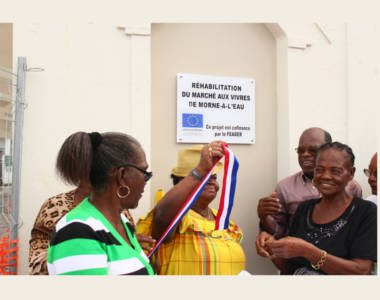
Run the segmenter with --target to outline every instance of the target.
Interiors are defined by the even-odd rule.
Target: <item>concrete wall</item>
[[[230,218],[243,229],[244,235],[242,246],[246,255],[248,272],[258,274],[273,274],[275,270],[270,261],[259,258],[253,246],[258,232],[257,201],[261,196],[272,192],[277,175],[276,156],[276,139],[277,135],[276,108],[276,46],[274,37],[263,24],[152,24],[151,52],[152,78],[152,153],[151,157],[152,169],[159,175],[152,178],[152,199],[156,190],[161,187],[166,191],[173,185],[169,175],[171,169],[177,165],[177,150],[192,146],[189,144],[176,144],[176,73],[186,73],[255,79],[256,90],[255,95],[255,130],[256,142],[252,145],[241,145],[231,144],[230,147],[239,160],[240,164],[238,175],[234,207]],[[220,192],[210,206],[218,209]],[[223,175],[221,171],[217,176],[221,187]]]
[[[20,209],[20,220],[24,221],[20,231],[19,274],[27,274],[28,241],[34,220],[42,202],[50,196],[71,189],[59,181],[54,172],[54,164],[57,152],[64,139],[70,134],[78,130],[93,131],[105,131],[114,130],[127,132],[138,137],[147,153],[148,162],[155,150],[151,146],[150,61],[150,44],[149,27],[140,22],[141,29],[125,28],[133,35],[126,35],[124,30],[118,29],[119,24],[85,23],[56,24],[48,23],[16,22],[14,26],[14,62],[20,56],[26,56],[29,67],[41,67],[46,70],[41,73],[27,73],[26,88],[26,98],[28,105],[25,111]],[[374,47],[380,43],[373,39],[379,28],[369,25],[325,24],[323,34],[315,24],[280,24],[276,26],[277,33],[272,32],[276,38],[277,90],[277,178],[281,178],[299,169],[293,148],[297,146],[299,134],[308,126],[319,126],[329,130],[335,139],[351,144],[357,157],[357,179],[363,187],[365,197],[369,192],[362,169],[367,166],[372,153],[376,151],[377,136],[375,128],[379,128],[377,104],[379,100],[378,88],[379,80],[378,57]],[[134,217],[143,215],[151,206],[149,187],[135,212]],[[263,265],[268,264],[260,272],[275,272],[266,260]],[[252,228],[258,226],[253,220]],[[266,184],[275,186],[275,181]],[[256,211],[249,211],[252,217]],[[254,260],[264,259],[252,256]],[[245,160],[244,154],[240,159]]]
[[[46,69],[41,73],[28,72],[26,80],[26,100],[28,105],[24,114],[24,122],[21,183],[20,218],[23,224],[19,231],[19,274],[28,274],[27,266],[30,232],[41,204],[49,197],[72,188],[63,184],[55,174],[54,166],[57,153],[65,138],[72,133],[78,131],[118,131],[125,132],[137,137],[146,151],[148,162],[150,155],[150,74],[149,37],[143,36],[126,35],[123,29],[118,29],[118,24],[97,24],[91,23],[71,24],[15,23],[14,28],[14,57],[26,56],[28,67],[40,67]],[[149,207],[149,185],[138,209],[141,216]]]
[[[12,104],[11,102],[13,90],[14,76],[8,72],[12,71],[13,61],[13,27],[12,23],[0,23],[0,68],[3,70],[0,70],[0,139],[4,139],[2,143],[5,143],[5,139],[9,139],[12,134]],[[2,149],[4,154],[4,149]]]
[[[378,29],[375,25],[339,24],[295,24],[281,23],[280,26],[288,37],[287,62],[288,100],[287,98],[288,119],[279,122],[279,127],[290,128],[285,134],[289,134],[289,144],[290,152],[286,152],[279,160],[279,164],[288,164],[278,173],[279,179],[298,170],[297,156],[293,149],[297,146],[299,137],[305,128],[313,126],[319,126],[330,132],[334,140],[346,143],[351,146],[356,156],[356,171],[355,179],[362,185],[364,198],[370,194],[370,190],[362,168],[368,167],[370,159],[377,148],[377,130],[379,122],[378,108],[379,96],[378,82],[379,72],[379,67],[377,63],[378,50],[376,50],[376,42],[378,38]],[[280,45],[278,51],[284,52],[284,45]],[[280,146],[279,153],[283,151]]]

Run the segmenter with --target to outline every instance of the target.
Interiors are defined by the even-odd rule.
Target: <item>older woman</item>
[[[377,212],[376,207],[373,203],[353,196],[347,193],[345,188],[349,181],[353,179],[355,171],[354,164],[354,154],[349,146],[337,142],[324,144],[317,152],[313,183],[323,196],[319,199],[307,200],[298,207],[290,230],[290,236],[277,240],[264,231],[259,235],[256,241],[257,253],[264,257],[272,256],[272,262],[285,274],[370,274],[373,263],[377,261]]]
[[[242,239],[242,232],[234,222],[230,221],[229,226],[226,230],[215,230],[215,221],[216,211],[209,207],[210,203],[214,200],[219,189],[216,172],[221,168],[221,164],[216,166],[214,172],[203,191],[191,209],[186,213],[181,221],[151,258],[156,272],[160,275],[236,275],[245,269],[245,256],[240,243]],[[209,157],[208,149],[199,145],[180,150],[178,154],[178,166],[172,170],[172,176],[175,187],[165,195],[148,215],[137,223],[137,232],[151,235],[158,240],[184,202],[180,195],[181,191],[180,185],[193,185],[198,183],[206,173],[207,169],[197,164],[201,156],[208,159],[209,167],[212,161]],[[212,155],[221,156],[224,152],[219,142],[211,143]]]
[[[67,137],[59,151],[56,162],[56,169],[58,174],[64,182],[76,186],[73,190],[56,195],[50,198],[43,203],[37,216],[33,227],[31,233],[29,253],[29,273],[32,275],[48,275],[47,264],[47,255],[50,238],[56,224],[61,218],[75,207],[84,199],[90,195],[91,191],[91,185],[89,179],[92,158],[89,154],[89,146],[91,143],[91,134],[84,132],[77,132]],[[146,241],[152,241],[151,237],[142,235],[137,235],[139,242]],[[128,210],[124,210],[123,212],[134,227],[133,219]]]
[[[48,255],[48,268],[49,274],[63,274],[67,275],[92,274],[96,275],[107,274],[155,274],[138,242],[134,229],[129,222],[121,212],[124,209],[132,209],[136,207],[142,195],[146,182],[151,178],[152,173],[147,171],[148,166],[143,149],[136,139],[128,135],[119,133],[91,134],[91,142],[86,145],[88,155],[92,157],[90,176],[90,181],[92,188],[91,196],[85,199],[58,222],[52,235]],[[185,181],[167,193],[161,201],[165,202],[169,198],[176,196],[179,202],[185,202],[185,197],[197,186],[197,181],[191,179]],[[223,154],[217,150],[212,156],[202,157],[198,167],[202,173],[210,170],[214,160]]]

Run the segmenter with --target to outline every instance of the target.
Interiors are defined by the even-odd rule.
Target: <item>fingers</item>
[[[266,250],[264,246],[262,246],[262,242],[260,241],[259,236],[256,240],[255,244],[256,248],[256,250],[257,254],[258,254],[263,257],[269,257],[270,255]]]
[[[153,248],[150,246],[156,243],[156,240],[151,237],[151,236],[143,234],[136,234],[136,237],[142,249],[147,251],[150,252]]]
[[[276,196],[277,193],[273,193],[268,197],[261,198],[259,201],[258,207],[257,211],[260,218],[264,218],[268,215],[277,215],[281,210],[282,205],[281,207],[280,201]]]
[[[284,257],[284,247],[283,242],[280,241],[282,240],[275,240],[271,241],[268,241],[266,245],[270,250],[270,251],[274,256],[279,257]]]
[[[136,234],[137,240],[140,242],[154,243],[157,241],[150,236],[151,235],[140,234]]]
[[[267,232],[263,231],[262,233],[261,231],[257,239],[259,241],[259,245],[264,248],[266,241],[270,240],[271,234],[270,236]]]
[[[263,257],[267,257],[271,256],[271,252],[268,248],[266,243],[274,238],[272,236],[266,232],[261,232],[257,238],[255,242],[256,250],[259,255]]]
[[[215,141],[208,144],[209,156],[213,158],[214,159],[218,159],[218,158],[223,156],[224,154],[224,149],[222,145],[224,142],[220,141]]]
[[[199,172],[200,170],[201,175],[205,175],[212,167],[215,162],[220,158],[224,156],[224,150],[222,145],[223,141],[214,141],[209,144],[203,147],[201,153],[201,158],[197,168]]]

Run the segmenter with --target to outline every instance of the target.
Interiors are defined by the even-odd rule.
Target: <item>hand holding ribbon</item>
[[[194,184],[192,188],[193,190],[184,202],[179,210],[177,209],[174,217],[166,229],[151,252],[149,253],[149,257],[156,251],[168,235],[175,229],[182,218],[193,205],[199,197],[211,176],[216,165],[223,156],[225,154],[226,155],[224,173],[222,196],[216,220],[216,230],[222,230],[228,228],[229,222],[229,216],[231,212],[236,184],[236,176],[239,163],[226,143],[220,141],[216,141],[204,147],[201,151],[201,160],[196,168],[198,172],[203,178],[194,189]],[[166,204],[168,207],[168,203],[175,201],[175,195],[179,197],[180,183],[178,186],[174,188],[166,194],[167,199],[163,199],[157,206],[161,205],[162,207]],[[183,179],[182,186],[190,187],[190,180],[184,181]],[[168,199],[170,194],[172,194],[172,199]],[[155,216],[158,218],[162,219],[162,217]]]

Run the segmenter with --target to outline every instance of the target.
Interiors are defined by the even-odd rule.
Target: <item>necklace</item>
[[[207,212],[205,216],[202,211],[202,214],[198,207],[193,207],[194,212],[195,211],[204,218],[208,220],[213,220],[213,218],[214,220],[212,211],[208,206],[207,208]]]
[[[208,220],[213,220],[213,214],[210,208],[208,208],[208,212],[207,217]]]

